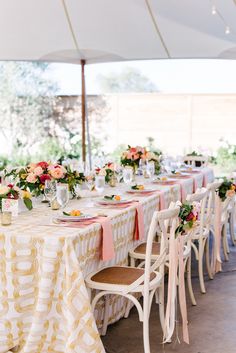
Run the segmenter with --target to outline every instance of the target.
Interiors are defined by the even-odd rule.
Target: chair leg
[[[164,294],[164,275],[162,281],[162,282],[160,287],[158,291],[159,307],[159,313],[160,321],[163,332],[164,332],[165,315],[165,311]]]
[[[135,267],[135,259],[132,257],[130,257],[130,265],[131,267]]]
[[[210,255],[209,240],[209,236],[206,241],[205,249],[206,257],[206,264],[209,278],[212,279],[213,279],[212,271],[211,270],[210,259]]]
[[[145,298],[147,299],[144,299],[143,312],[144,316],[143,317],[143,339],[144,349],[144,353],[150,353],[150,348],[149,331],[149,298]]]
[[[192,305],[195,306],[197,305],[194,294],[192,286],[191,269],[191,253],[189,257],[187,260],[187,279],[188,289]]]
[[[235,232],[235,228],[234,219],[235,215],[234,214],[234,209],[230,214],[229,222],[230,232],[231,240],[234,247],[236,245]]]
[[[104,336],[106,335],[108,323],[109,313],[109,301],[110,297],[111,296],[108,295],[104,296],[105,303],[104,314],[103,324],[102,328],[101,335]]]
[[[128,318],[129,316],[130,311],[132,307],[132,302],[129,300],[128,300],[125,313],[124,316],[124,318]]]
[[[204,281],[203,264],[203,259],[204,249],[202,240],[199,240],[199,253],[198,270],[199,274],[200,288],[202,293],[206,293],[206,291]]]
[[[225,260],[225,261],[229,261],[229,259],[227,249],[228,248],[227,243],[227,233],[226,224],[223,225],[222,234],[223,249]]]

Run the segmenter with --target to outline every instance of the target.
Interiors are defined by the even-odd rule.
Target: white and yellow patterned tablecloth
[[[85,228],[64,228],[51,223],[53,212],[44,205],[15,219],[11,227],[0,227],[0,353],[5,353],[13,347],[18,346],[17,352],[24,353],[96,353],[105,352],[96,326],[101,327],[103,318],[103,301],[98,302],[94,320],[84,282],[84,276],[94,270],[108,265],[121,264],[128,264],[128,252],[135,244],[133,237],[135,214],[135,206],[124,209],[107,209],[103,210],[111,217],[115,250],[115,258],[110,261],[104,262],[100,260],[101,226],[96,223]],[[159,196],[155,194],[148,197],[138,197],[144,208],[145,233],[147,234],[149,226],[153,213],[159,206]],[[122,298],[115,296],[110,298],[110,304],[109,323],[113,323],[125,314],[126,301]],[[164,190],[166,203],[180,198],[180,185],[175,185],[171,187],[157,187]],[[72,201],[72,207],[87,209],[88,205],[86,201]],[[193,184],[191,180],[184,180],[183,183],[187,193],[192,192]],[[89,213],[97,211],[97,207],[89,206]]]

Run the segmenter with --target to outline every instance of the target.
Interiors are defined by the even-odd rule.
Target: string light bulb
[[[227,26],[225,28],[225,34],[227,34],[227,35],[231,33],[230,28],[231,27]]]
[[[212,9],[211,13],[212,11],[212,15],[216,15],[217,13],[216,7],[215,7],[213,4]]]

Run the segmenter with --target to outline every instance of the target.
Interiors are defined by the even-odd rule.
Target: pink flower
[[[226,193],[226,197],[233,197],[235,195],[235,191],[233,190],[228,190]]]
[[[32,163],[30,163],[27,168],[28,168],[29,173],[30,172],[33,172],[37,165],[38,164]]]
[[[56,166],[54,169],[50,170],[50,172],[51,176],[55,179],[59,179],[63,178],[65,173],[64,172],[64,168],[63,170],[60,166]]]
[[[128,159],[132,159],[132,153],[128,152],[126,155],[127,160]]]
[[[144,152],[145,154],[145,149],[143,147],[139,146],[136,147],[137,152],[139,152],[143,154]]]
[[[128,150],[132,153],[136,153],[137,152],[136,148],[132,147]]]
[[[43,173],[43,171],[42,167],[39,166],[34,169],[34,174],[37,176],[41,176]]]
[[[27,182],[31,183],[35,183],[37,180],[37,178],[35,174],[33,173],[29,173],[26,179]]]

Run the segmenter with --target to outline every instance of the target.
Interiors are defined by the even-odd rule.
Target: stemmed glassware
[[[129,166],[126,166],[123,170],[123,179],[126,185],[130,185],[132,183],[133,177],[133,168]]]
[[[89,191],[92,191],[94,189],[95,185],[95,175],[94,171],[90,170],[89,171],[85,171],[85,181],[87,188],[88,186]]]
[[[146,170],[148,175],[150,179],[153,179],[155,172],[155,165],[154,161],[148,161],[147,163]]]
[[[69,201],[69,189],[68,184],[57,184],[56,189],[56,194],[57,200],[62,209],[64,209],[68,203]]]
[[[145,176],[145,173],[147,169],[147,163],[146,159],[140,159],[139,164],[139,169],[142,175]]]
[[[102,194],[104,190],[105,186],[105,176],[103,175],[96,175],[95,178],[95,187],[99,194]]]
[[[123,178],[123,167],[120,165],[115,165],[115,172],[117,179],[118,183],[122,183],[121,182]]]
[[[46,180],[45,183],[44,193],[46,200],[50,201],[49,202],[49,206],[51,206],[52,201],[56,198],[56,182],[53,180]]]

